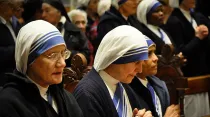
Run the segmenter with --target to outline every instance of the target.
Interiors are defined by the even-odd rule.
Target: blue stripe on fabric
[[[52,35],[48,37],[43,40],[42,41],[42,42],[36,45],[37,46],[33,48],[35,49],[29,51],[31,52],[30,53],[37,49],[38,47],[47,41],[55,37],[60,36],[62,35],[58,34],[56,35]]]
[[[58,36],[54,36],[54,37],[49,39],[44,43],[43,43],[39,46],[33,51],[29,54],[28,61],[28,65],[29,65],[41,54],[53,47],[57,45],[64,44],[65,44],[63,37],[60,35]]]
[[[152,13],[153,12],[154,12],[156,8],[162,5],[158,0],[151,8],[146,15],[147,21],[149,17]]]
[[[124,96],[123,91],[123,87],[121,83],[118,83],[114,94],[113,99],[112,99],[116,109],[118,113],[119,117],[123,117],[123,113],[124,115],[123,110],[124,106],[123,108],[124,104],[123,102]],[[119,106],[118,104],[119,101]]]
[[[144,47],[137,48],[127,51],[124,55],[137,52],[143,49],[148,48],[147,46],[142,46]]]
[[[147,60],[148,58],[148,50],[144,51],[146,52],[139,53],[131,56],[121,57],[112,63],[115,64],[123,64],[137,61],[142,60]]]
[[[161,3],[157,1],[152,7],[149,12],[151,12],[155,11],[156,8],[162,5]]]
[[[143,47],[145,48],[142,48],[138,50],[132,51],[134,52],[125,53],[122,57],[130,56],[141,53],[147,51],[148,51],[148,47]]]
[[[147,41],[146,39],[148,46],[149,47],[155,43],[151,40],[149,38]]]
[[[34,42],[31,46],[30,52],[31,51],[34,49],[34,48],[45,40],[49,38],[49,37],[53,35],[57,35],[61,34],[57,31],[54,31],[50,32],[46,34]]]

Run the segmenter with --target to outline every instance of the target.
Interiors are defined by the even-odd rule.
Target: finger
[[[143,117],[152,117],[152,115],[151,111],[146,111]]]
[[[138,111],[138,115],[143,116],[145,114],[146,110],[147,109],[142,109]]]
[[[133,111],[133,116],[134,116],[138,113],[138,109],[136,107]]]

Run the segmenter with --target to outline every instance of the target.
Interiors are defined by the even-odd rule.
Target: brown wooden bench
[[[165,45],[160,56],[157,57],[159,58],[158,65],[158,71],[156,76],[160,78],[162,80],[166,82],[167,87],[169,91],[170,96],[171,104],[180,104],[181,113],[181,117],[184,117],[184,105],[183,100],[185,95],[189,95],[194,94],[205,92],[210,92],[210,75],[199,76],[195,77],[184,77],[182,72],[180,69],[180,68],[183,64],[182,60],[179,57],[175,56],[174,55],[174,49],[172,45]]]
[[[64,69],[63,76],[64,88],[70,92],[73,92],[74,89],[79,82],[83,77],[91,68],[90,66],[87,66],[87,61],[84,55],[80,53],[77,54],[72,57],[71,63],[71,67],[67,67]]]

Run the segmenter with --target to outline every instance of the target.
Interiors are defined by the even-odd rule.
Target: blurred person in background
[[[75,10],[71,10],[68,14],[69,17],[72,23],[76,25],[85,35],[86,33],[86,28],[88,20],[87,19],[87,13],[85,11],[78,9],[73,9]],[[92,44],[88,38],[88,45],[90,52],[90,56],[89,61],[90,59],[89,66],[92,66],[93,65],[93,61],[94,57],[93,52],[94,50]]]
[[[70,67],[71,65],[71,59],[75,54],[80,53],[84,55],[89,63],[89,57],[90,51],[88,47],[88,39],[87,39],[82,31],[72,23],[71,22],[64,7],[62,2],[59,0],[45,0],[42,5],[42,9],[43,13],[42,12],[42,17],[44,20],[49,22],[55,26],[56,26],[63,36],[66,43],[68,49],[72,51],[70,58],[66,61],[67,67]]]
[[[101,17],[104,13],[110,9],[111,5],[111,0],[100,0],[98,4],[97,11],[99,16]]]
[[[209,27],[209,20],[203,15],[195,10],[194,11],[196,1],[194,0],[176,0],[180,3],[178,8],[174,8],[173,13],[172,11],[171,16],[175,16],[178,20],[176,20],[170,21],[169,17],[168,21],[165,26],[166,26],[168,32],[169,32],[177,46],[179,52],[180,50],[186,58],[187,60],[186,65],[182,67],[182,71],[185,77],[191,77],[196,76],[205,75],[210,73],[210,64],[209,60],[210,56],[209,54],[210,48]],[[185,99],[185,103],[184,108],[186,117],[198,117],[210,114],[209,101],[209,97],[207,92],[203,93],[191,95],[186,95],[184,99]]]
[[[134,27],[139,29],[140,28],[137,24],[138,21],[137,20],[133,15],[137,14],[136,13],[137,6],[141,0],[112,0],[110,10],[107,11],[101,16],[99,24],[97,30],[98,34],[97,37],[98,38],[93,41],[94,51],[96,52],[99,45],[104,36],[111,30],[118,26],[123,25],[129,25],[134,26]]]
[[[97,34],[97,28],[99,20],[99,16],[97,12],[98,4],[100,0],[78,0],[77,3],[78,9],[80,9],[86,12],[87,14],[87,18],[88,20],[86,28],[86,34],[88,38],[91,42],[92,44],[92,40],[94,40],[96,38]]]
[[[15,68],[15,57],[14,59],[15,48],[16,34],[17,30],[14,24],[14,23],[18,21],[16,19],[13,23],[12,21],[12,16],[16,15],[15,14],[15,11],[20,8],[16,4],[18,0],[0,0],[0,31],[1,29],[0,36],[0,53],[2,54],[0,58],[0,76],[5,76],[4,75],[4,73],[8,72],[12,72]],[[2,77],[1,77],[0,81],[0,85],[3,85],[6,79],[5,79]]]
[[[12,20],[13,27],[17,28],[16,29],[16,32],[15,32],[17,36],[19,30],[22,26],[24,22],[23,17],[22,19],[22,14],[24,11],[23,4],[24,6],[24,0],[19,0],[17,1],[16,1],[15,5],[16,3],[16,9],[14,13],[14,15],[11,20]]]
[[[41,19],[42,17],[42,11],[41,7],[42,9],[42,4],[43,0],[24,0],[24,2],[23,6],[24,10],[22,14],[22,17],[24,21],[24,24],[26,24],[32,21]]]

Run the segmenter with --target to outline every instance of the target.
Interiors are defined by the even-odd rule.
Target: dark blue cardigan
[[[168,90],[166,86],[165,82],[154,76],[150,76],[148,77],[147,78],[149,83],[151,84],[160,100],[162,111],[162,115],[164,115],[167,108],[170,104],[170,98]],[[137,77],[135,77],[131,83],[130,85],[132,88],[140,98],[143,98],[144,100],[148,105],[150,110],[151,110],[154,117],[158,117],[157,112],[156,114],[156,110],[153,104],[151,95],[148,89],[141,83]]]
[[[108,90],[105,84],[96,70],[93,68],[79,83],[75,89],[73,93],[79,105],[82,110],[85,117],[118,117],[118,116],[117,112],[110,95]],[[136,94],[134,92],[127,84],[123,84],[124,87],[128,96],[132,109],[136,108],[140,109],[144,108],[148,108],[145,102],[144,103],[142,99],[137,100]]]

